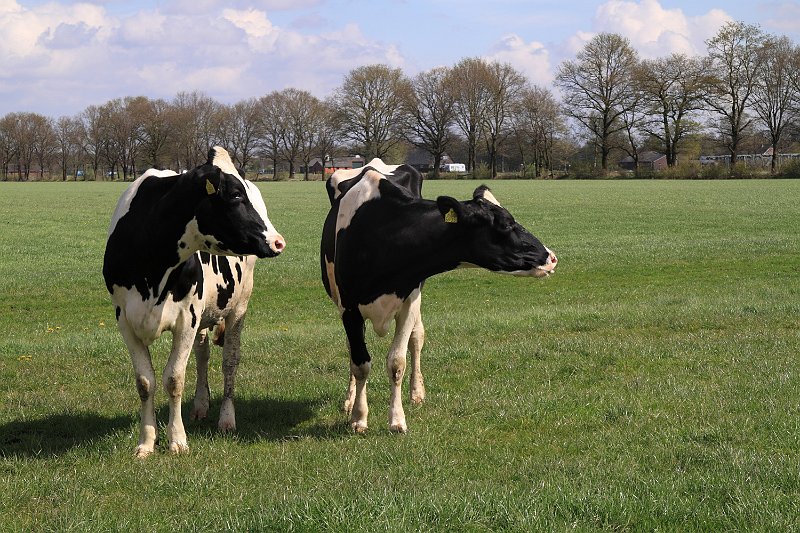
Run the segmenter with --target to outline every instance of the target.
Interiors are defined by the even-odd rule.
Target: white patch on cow
[[[268,217],[266,206],[260,191],[255,184],[247,180],[243,180],[248,196],[248,198],[256,211],[261,217],[266,227],[266,231],[264,233],[265,240],[269,243],[274,243],[277,238],[282,238],[270,221]]]
[[[401,308],[404,301],[395,294],[386,294],[380,296],[370,303],[365,305],[359,305],[359,310],[364,319],[370,320],[373,326],[375,333],[380,337],[385,336],[388,332],[391,322]]]
[[[326,274],[331,294],[331,298],[337,307],[341,315],[345,311],[341,303],[340,295],[339,293],[338,286],[335,279],[335,264],[332,262],[326,260]]]
[[[483,198],[491,203],[501,207],[500,203],[497,200],[490,190],[486,189],[483,192]]]
[[[114,212],[112,216],[108,232],[108,237],[112,234],[118,221],[128,213],[131,203],[136,195],[141,184],[145,179],[152,176],[160,178],[174,176],[178,174],[171,170],[159,170],[152,168],[147,170],[126,189],[120,198],[117,204]]]
[[[353,217],[360,206],[369,201],[380,198],[379,184],[381,180],[386,179],[383,175],[375,171],[369,170],[359,182],[347,191],[347,193],[341,200],[337,216],[336,230],[337,232],[348,227],[351,222]]]
[[[219,146],[213,147],[214,155],[212,161],[212,165],[217,167],[225,173],[230,174],[242,179],[229,154],[225,149]]]
[[[364,167],[349,169],[339,169],[332,174],[328,180],[334,191],[334,199],[338,198],[341,194],[338,189],[338,185],[344,181],[354,178],[363,172]],[[374,158],[365,166],[373,168],[385,176],[388,175],[392,175],[394,172],[400,165],[388,165],[378,158]]]
[[[129,289],[115,285],[111,301],[121,309],[120,320],[125,320],[132,331],[145,346],[151,345],[165,331],[174,330],[179,319],[189,306],[196,298],[189,302],[176,302],[169,297],[156,306],[158,294],[143,301],[139,292],[135,289]],[[171,269],[165,274],[164,279],[169,275]]]

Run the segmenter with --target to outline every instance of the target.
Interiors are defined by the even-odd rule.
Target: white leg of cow
[[[407,427],[404,410],[402,404],[402,394],[401,389],[406,367],[406,356],[411,336],[419,314],[421,300],[419,291],[414,291],[404,303],[396,318],[396,326],[394,338],[387,356],[386,368],[391,388],[389,411],[389,429],[394,432],[406,433]]]
[[[345,414],[349,416],[352,412],[353,406],[355,401],[356,393],[356,380],[354,375],[351,370],[350,375],[348,387],[345,400],[343,406],[343,410]]]
[[[245,317],[231,317],[226,318],[225,327],[225,339],[223,349],[223,365],[224,387],[223,397],[218,424],[219,431],[230,432],[236,430],[235,410],[233,400],[236,374],[240,358],[240,337]]]
[[[169,421],[167,427],[167,435],[169,443],[169,448],[172,453],[182,453],[188,451],[188,445],[182,418],[181,407],[182,397],[185,385],[185,372],[192,345],[197,331],[185,325],[180,325],[173,332],[173,340],[171,353],[162,375],[162,383],[168,396],[169,406]]]
[[[424,344],[425,336],[425,332],[421,317],[421,312],[417,315],[415,325],[411,334],[410,343],[411,362],[410,377],[410,400],[412,404],[417,405],[423,402],[426,396],[423,376],[421,370],[421,352]]]
[[[125,318],[121,317],[118,323],[119,329],[129,351],[134,369],[137,391],[141,400],[140,413],[140,422],[139,439],[135,454],[139,458],[145,458],[154,452],[157,435],[157,425],[154,407],[155,375],[149,350],[130,329]]]
[[[368,419],[367,386],[367,381],[371,368],[371,362],[366,362],[360,365],[351,364],[351,370],[352,380],[355,381],[355,390],[353,406],[350,419],[351,428],[357,433],[364,433],[368,427]]]
[[[350,389],[354,388],[350,421],[350,425],[355,432],[362,433],[366,431],[368,426],[368,409],[366,383],[371,369],[371,363],[364,336],[365,332],[365,321],[358,310],[346,310],[342,314],[342,320],[347,337],[351,361],[350,368],[351,372]],[[348,390],[348,396],[352,393]]]
[[[210,354],[209,329],[204,329],[197,332],[194,343],[194,350],[197,366],[197,380],[193,408],[190,414],[190,420],[196,420],[204,419],[207,417],[210,403],[210,391],[208,381],[208,369]]]

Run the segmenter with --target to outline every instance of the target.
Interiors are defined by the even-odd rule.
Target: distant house
[[[323,173],[323,168],[326,175],[340,169],[350,169],[363,167],[365,164],[365,160],[363,156],[357,155],[352,156],[330,159],[324,162],[319,158],[315,158],[310,160],[308,169],[309,173]],[[305,173],[305,167],[301,167],[300,171]]]
[[[434,158],[426,151],[420,148],[415,147],[408,151],[406,158],[405,163],[415,168],[421,172],[430,172],[434,170]],[[447,164],[452,164],[453,160],[447,154],[443,154],[442,159],[440,163],[440,167]]]
[[[655,151],[647,151],[639,154],[638,166],[639,170],[648,170],[653,171],[666,169],[668,165],[666,155]],[[619,165],[621,169],[631,171],[636,170],[633,157],[629,156],[619,161]]]

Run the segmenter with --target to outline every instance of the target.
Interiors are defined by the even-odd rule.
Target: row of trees
[[[411,145],[426,151],[437,170],[444,154],[458,154],[471,172],[483,164],[494,178],[502,160],[513,159],[515,168],[535,168],[535,173],[560,168],[571,153],[579,153],[582,145],[593,150],[602,172],[608,171],[612,154],[621,150],[636,161],[644,148],[666,152],[669,165],[675,165],[685,140],[698,135],[715,138],[735,162],[744,138],[758,130],[768,136],[776,158],[791,128],[797,125],[800,96],[800,52],[788,38],[765,35],[757,26],[732,21],[707,42],[708,54],[701,58],[678,54],[652,60],[642,60],[626,38],[616,34],[598,34],[574,58],[559,65],[555,83],[563,98],[559,101],[549,89],[531,84],[524,75],[509,65],[469,57],[450,67],[435,68],[411,78],[385,65],[368,65],[352,70],[333,94],[324,100],[292,88],[226,106],[199,92],[180,93],[171,101],[141,97],[118,98],[99,106],[91,106],[76,116],[53,119],[34,113],[10,113],[0,119],[0,178],[28,179],[32,173],[61,177],[117,175],[127,179],[148,167],[186,169],[203,162],[208,147],[217,144],[227,147],[238,165],[250,170],[285,168],[291,176],[315,158],[326,161],[349,152],[399,161]]]
[[[717,34],[706,42],[708,54],[703,57],[690,57],[680,54],[652,60],[641,60],[627,39],[615,34],[601,34],[592,39],[577,55],[575,60],[565,62],[559,67],[556,82],[564,97],[564,112],[581,125],[600,155],[602,169],[607,170],[609,154],[616,148],[622,149],[636,161],[642,147],[652,146],[666,154],[669,166],[676,165],[682,142],[692,135],[705,133],[714,137],[730,157],[731,166],[735,166],[744,138],[761,132],[772,147],[771,171],[775,172],[779,153],[788,133],[797,128],[800,109],[800,50],[787,37],[764,34],[758,26],[730,21]]]

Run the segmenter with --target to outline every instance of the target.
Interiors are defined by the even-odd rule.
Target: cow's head
[[[197,227],[202,239],[201,248],[215,254],[224,255],[255,255],[259,257],[273,257],[281,253],[285,246],[285,240],[275,229],[268,218],[265,204],[257,187],[252,183],[242,178],[232,162],[228,153],[222,147],[214,147],[209,151],[207,163],[194,170],[193,184],[201,190],[204,197],[196,212]]]
[[[482,185],[473,192],[473,200],[462,202],[447,196],[442,196],[437,199],[438,208],[446,223],[453,224],[466,242],[468,248],[466,262],[493,271],[522,276],[545,277],[554,271],[557,261],[556,255],[516,221],[508,211],[500,205],[487,187]]]

